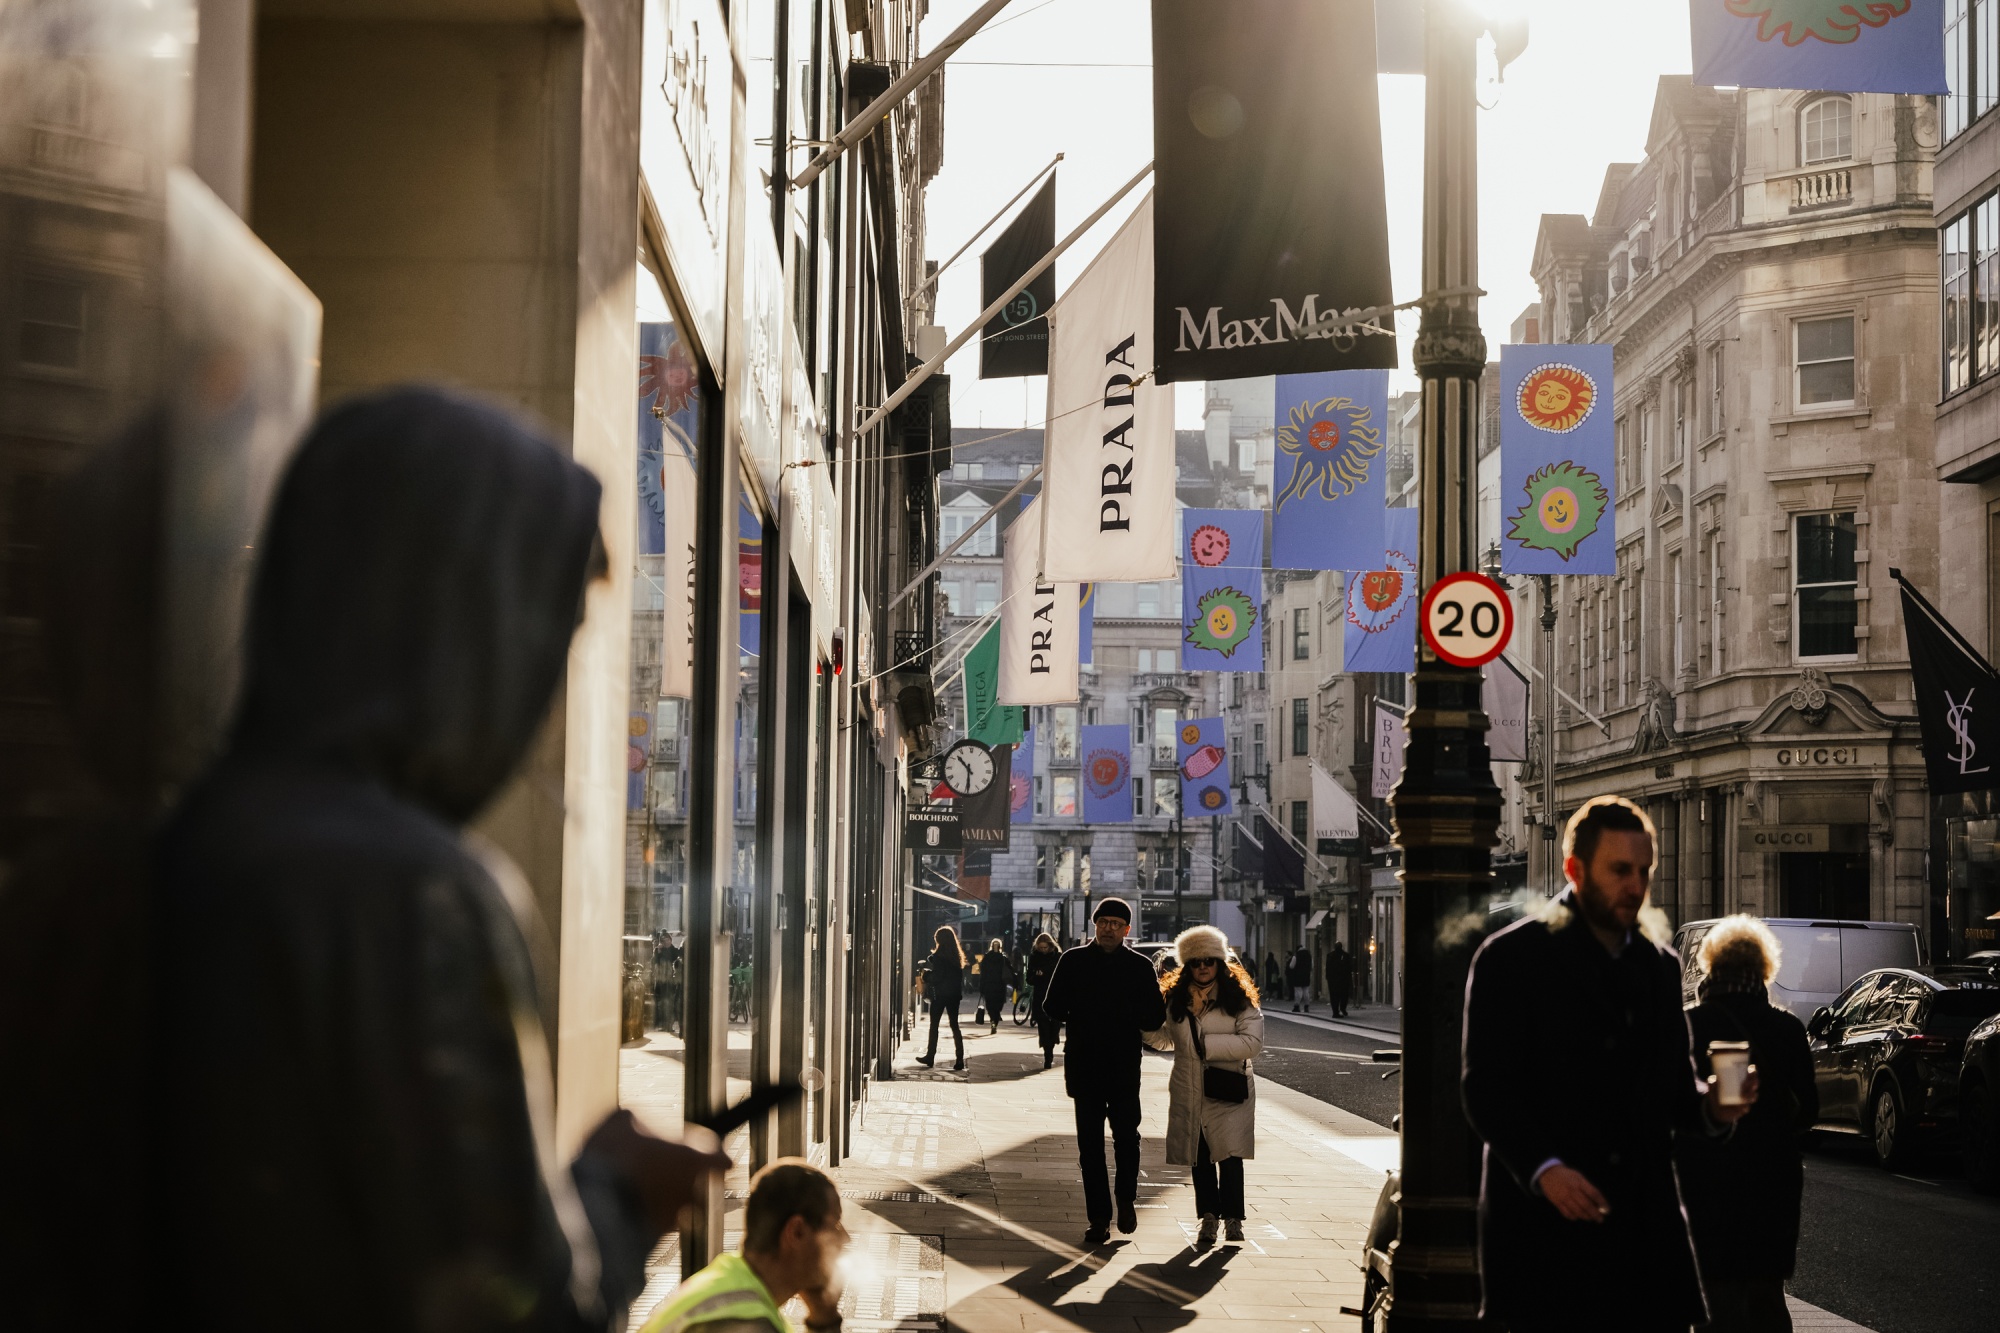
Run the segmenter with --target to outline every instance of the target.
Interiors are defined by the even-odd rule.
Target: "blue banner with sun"
[[[1404,674],[1414,671],[1417,615],[1419,512],[1412,507],[1386,510],[1386,540],[1377,562],[1381,568],[1347,574],[1343,670],[1350,673],[1369,672]]]
[[[1082,820],[1089,824],[1130,823],[1133,817],[1131,738],[1126,726],[1115,724],[1085,726],[1080,729],[1082,768]]]
[[[1179,727],[1176,748],[1183,816],[1188,819],[1233,814],[1230,767],[1224,744],[1225,734],[1223,720],[1217,717],[1183,721]]]
[[[1945,0],[1690,0],[1694,82],[1698,85],[1859,93],[1946,94]]]
[[[1181,580],[1183,604],[1183,666],[1190,671],[1258,672],[1264,670],[1264,637],[1260,623],[1265,515],[1262,510],[1186,509],[1181,512]]]
[[[1273,491],[1272,566],[1279,569],[1368,570],[1381,560],[1390,432],[1387,370],[1359,370],[1276,376],[1274,420],[1277,450]]]
[[[1501,521],[1502,571],[1511,574],[1615,574],[1613,376],[1613,352],[1609,345],[1535,344],[1501,348]]]

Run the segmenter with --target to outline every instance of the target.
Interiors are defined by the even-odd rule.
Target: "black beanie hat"
[[[1094,921],[1101,917],[1109,915],[1121,918],[1129,924],[1134,917],[1129,903],[1119,897],[1106,897],[1098,902],[1092,911],[1091,918]]]

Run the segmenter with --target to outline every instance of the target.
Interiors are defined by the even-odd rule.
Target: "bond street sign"
[[[1822,824],[1746,824],[1739,826],[1742,845],[1747,850],[1758,852],[1826,852],[1830,845],[1830,826]]]

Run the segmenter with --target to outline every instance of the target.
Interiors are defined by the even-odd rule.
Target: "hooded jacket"
[[[494,796],[526,753],[563,673],[596,543],[600,490],[592,476],[506,414],[435,390],[397,389],[347,403],[325,416],[287,469],[265,535],[250,608],[244,700],[230,746],[175,812],[160,842],[156,913],[157,1022],[152,1040],[161,1094],[163,1296],[177,1321],[209,1329],[546,1330],[606,1327],[639,1287],[652,1235],[629,1185],[588,1154],[570,1171],[552,1163],[549,1056],[511,867],[468,844],[462,826]]]

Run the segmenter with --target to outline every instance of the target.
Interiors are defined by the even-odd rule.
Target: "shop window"
[[[1794,570],[1794,640],[1799,658],[1848,657],[1856,655],[1857,600],[1856,529],[1852,513],[1802,515],[1797,519]]]
[[[1834,317],[1799,321],[1794,325],[1796,403],[1799,408],[1851,405],[1855,400],[1854,320],[1850,314]]]
[[[1308,701],[1303,698],[1296,698],[1291,701],[1291,752],[1294,757],[1301,757],[1307,755],[1309,742]]]
[[[85,292],[82,284],[43,279],[23,279],[20,288],[21,300],[18,330],[18,359],[22,365],[51,370],[78,371],[83,367],[84,348]]]
[[[1810,166],[1846,160],[1852,156],[1852,104],[1846,96],[1827,96],[1811,102],[1800,113],[1801,155],[1802,165]]]

